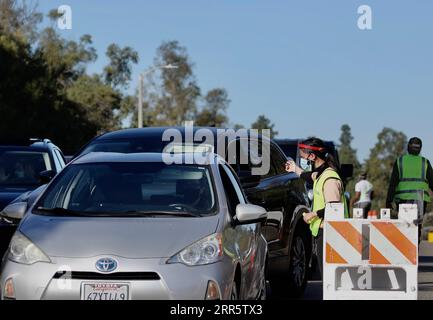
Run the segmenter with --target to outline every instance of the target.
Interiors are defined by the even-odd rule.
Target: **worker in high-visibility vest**
[[[415,137],[410,139],[407,148],[408,154],[400,157],[395,162],[392,173],[388,190],[387,201],[387,207],[392,209],[392,203],[395,203],[398,209],[399,204],[410,203],[418,205],[418,211],[419,241],[421,236],[422,223],[423,217],[426,211],[427,204],[432,201],[431,190],[433,190],[433,170],[430,161],[420,155],[422,147],[422,139]]]
[[[317,138],[311,138],[304,141],[298,145],[301,158],[314,164],[314,170],[310,172],[306,172],[297,166],[294,161],[288,161],[286,165],[286,171],[296,173],[306,181],[313,182],[313,205],[312,212],[304,214],[304,221],[309,224],[311,232],[316,242],[316,254],[320,271],[323,277],[323,223],[325,212],[326,203],[344,203],[345,213],[345,217],[348,218],[348,209],[344,193],[344,185],[339,172],[340,170],[333,156],[327,149],[323,141]]]

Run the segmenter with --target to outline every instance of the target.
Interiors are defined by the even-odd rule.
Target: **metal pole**
[[[139,81],[139,88],[138,107],[138,128],[142,128],[143,126],[143,92],[144,78],[143,74],[140,74]]]

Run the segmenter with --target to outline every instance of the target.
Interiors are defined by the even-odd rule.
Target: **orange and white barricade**
[[[400,206],[398,219],[391,220],[385,211],[382,215],[383,219],[374,220],[368,219],[344,219],[344,208],[342,204],[328,204],[326,209],[324,227],[323,282],[323,300],[353,300],[384,300],[388,299],[417,300],[418,283],[417,279],[418,261],[418,228],[413,222],[417,217],[417,205],[404,205]]]

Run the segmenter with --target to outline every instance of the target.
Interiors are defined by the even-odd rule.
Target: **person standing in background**
[[[421,235],[422,223],[426,210],[427,204],[432,201],[431,192],[433,189],[433,171],[432,166],[429,160],[421,156],[422,142],[421,138],[413,137],[408,141],[408,153],[398,158],[394,165],[390,181],[386,204],[388,208],[392,208],[392,203],[395,203],[398,210],[400,204],[416,204],[418,207],[418,217],[417,222],[419,229],[419,236]]]
[[[355,193],[354,197],[350,201],[351,208],[363,208],[363,215],[364,219],[366,219],[370,210],[371,210],[372,202],[374,195],[373,186],[367,179],[368,177],[366,172],[363,172],[359,177],[360,180],[358,182],[355,186]]]

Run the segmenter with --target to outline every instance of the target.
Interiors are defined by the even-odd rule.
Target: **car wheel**
[[[308,266],[311,253],[311,241],[309,241],[308,232],[309,231],[299,225],[295,230],[295,231],[290,250],[290,263],[288,275],[289,279],[289,292],[290,296],[295,297],[301,296],[304,290],[307,283],[308,271]]]

